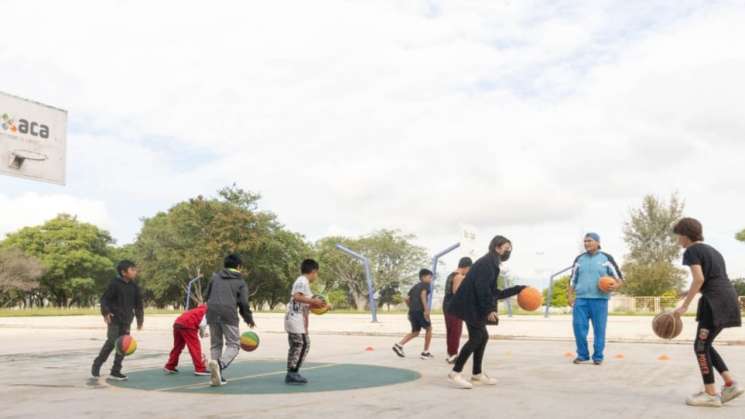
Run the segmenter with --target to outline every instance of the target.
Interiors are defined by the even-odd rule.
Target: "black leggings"
[[[473,374],[477,375],[482,373],[482,363],[485,350],[489,337],[486,325],[480,325],[476,326],[466,323],[469,338],[461,349],[454,366],[453,371],[460,373],[463,369],[471,354],[473,354]]]
[[[713,347],[713,342],[722,330],[722,327],[714,327],[713,316],[710,305],[705,301],[701,301],[703,305],[699,313],[699,321],[696,336],[694,343],[694,350],[703,380],[704,384],[714,384],[715,380],[713,368],[717,370],[720,374],[729,370],[719,354]]]

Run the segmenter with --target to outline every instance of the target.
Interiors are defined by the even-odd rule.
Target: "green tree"
[[[40,226],[26,227],[9,235],[0,245],[4,249],[16,248],[40,260],[45,270],[39,281],[40,296],[59,306],[77,305],[82,306],[92,305],[109,280],[115,275],[114,263],[110,258],[114,242],[109,233],[91,224],[78,221],[74,216],[62,214]]]
[[[201,276],[193,291],[194,300],[199,303],[202,299],[202,288],[207,282],[212,273],[221,269],[224,256],[232,252],[240,253],[244,260],[247,282],[254,305],[266,303],[272,306],[289,298],[289,286],[297,275],[301,258],[310,251],[302,237],[285,229],[277,220],[273,213],[258,210],[259,195],[244,191],[234,185],[220,190],[217,198],[205,198],[201,196],[176,204],[167,211],[143,220],[143,226],[134,245],[142,273],[143,286],[156,304],[161,305],[171,304],[181,306],[189,280]]]
[[[5,307],[20,305],[30,305],[34,303],[34,292],[39,288],[39,280],[44,273],[44,267],[38,259],[27,255],[17,249],[9,249],[7,250],[0,250],[0,306]]]
[[[566,275],[557,279],[553,282],[553,287],[551,302],[551,307],[564,307],[568,306],[567,294],[570,280],[570,276]],[[548,301],[548,288],[543,290],[543,295],[544,301]]]
[[[293,282],[300,274],[300,262],[311,255],[311,250],[301,235],[286,230],[276,225],[265,235],[260,237],[260,245],[242,254],[247,260],[247,265],[250,271],[249,284],[254,295],[252,300],[256,306],[267,304],[271,310],[278,304],[288,302],[290,297],[290,289]]]
[[[325,295],[329,303],[332,304],[335,309],[347,309],[351,307],[349,296],[347,291],[343,289],[336,289],[328,291]]]
[[[427,253],[423,248],[412,243],[415,237],[396,230],[381,230],[360,238],[330,237],[319,240],[315,245],[321,268],[321,274],[323,285],[326,290],[343,289],[348,293],[350,302],[358,311],[366,308],[369,294],[362,264],[337,249],[335,244],[340,243],[370,259],[371,271],[374,281],[375,293],[379,295],[381,304],[394,304],[397,293],[408,291],[408,287],[418,280],[418,270],[428,265]]]
[[[675,267],[673,261],[679,257],[680,251],[672,230],[673,226],[682,216],[684,204],[677,195],[673,194],[667,203],[651,195],[644,196],[641,208],[631,210],[630,219],[624,226],[624,238],[629,250],[623,269],[625,275],[626,283],[622,291],[627,294],[634,296],[660,296],[669,291],[677,292],[683,287],[685,279],[685,272]]]
[[[677,295],[685,283],[682,271],[669,262],[661,261],[659,262],[641,264],[637,263],[628,263],[624,265],[624,272],[626,279],[625,284],[622,290],[624,293],[632,296],[654,296]]]

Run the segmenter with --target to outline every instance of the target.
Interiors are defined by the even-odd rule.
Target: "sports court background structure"
[[[24,178],[26,179],[64,185],[66,181],[67,113],[68,111],[0,91],[0,174]]]

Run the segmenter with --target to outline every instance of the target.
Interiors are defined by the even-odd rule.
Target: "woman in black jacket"
[[[486,327],[487,322],[494,324],[498,321],[497,312],[497,300],[508,298],[517,294],[526,287],[516,286],[503,290],[497,289],[497,281],[500,271],[500,263],[509,260],[513,244],[504,236],[495,236],[490,243],[488,253],[474,263],[449,305],[449,312],[465,321],[467,327],[469,338],[467,342],[461,349],[452,371],[449,375],[449,381],[460,388],[472,388],[472,383],[495,385],[496,380],[487,376],[482,370],[483,357],[489,337]],[[473,353],[473,375],[470,382],[464,379],[461,374],[464,366],[468,359]]]

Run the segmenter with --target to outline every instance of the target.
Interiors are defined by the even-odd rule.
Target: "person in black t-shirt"
[[[425,360],[433,358],[432,354],[429,352],[432,336],[432,330],[430,316],[430,308],[428,303],[428,299],[430,292],[430,287],[433,277],[433,272],[427,269],[422,269],[419,273],[420,282],[415,285],[411,288],[405,301],[409,308],[408,318],[411,324],[412,331],[403,338],[400,342],[395,344],[392,349],[399,357],[405,357],[403,346],[410,341],[419,335],[421,329],[426,329],[424,350],[420,357]]]
[[[454,364],[457,357],[460,346],[460,340],[462,333],[463,320],[448,312],[448,307],[450,302],[465,278],[473,263],[471,257],[462,257],[459,261],[457,270],[449,275],[446,281],[443,302],[443,313],[445,318],[447,350],[448,357],[446,361],[450,364]]]
[[[678,242],[685,250],[682,263],[690,268],[693,279],[689,290],[681,306],[674,311],[677,316],[687,312],[689,306],[698,292],[702,294],[698,304],[696,320],[698,324],[694,346],[694,350],[706,390],[693,395],[686,400],[687,405],[695,406],[718,407],[745,393],[745,389],[738,384],[721,357],[713,347],[714,340],[724,328],[741,327],[741,314],[737,294],[727,275],[725,262],[721,254],[714,248],[703,242],[703,229],[700,222],[691,218],[683,218],[675,226],[673,230],[677,236]],[[721,395],[717,391],[713,369],[717,370],[724,380]]]

